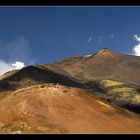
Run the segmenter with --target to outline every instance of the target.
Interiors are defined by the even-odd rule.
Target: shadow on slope
[[[80,87],[80,84],[69,77],[55,72],[46,68],[44,69],[39,68],[35,66],[27,66],[29,67],[24,67],[24,68],[18,71],[12,75],[1,80],[0,83],[0,90],[1,92],[4,91],[12,90],[13,91],[17,89],[36,84],[47,83],[59,83],[63,85],[70,86]]]
[[[127,109],[140,114],[140,95],[139,88],[135,85],[131,85],[121,82],[110,80],[100,80],[98,81],[93,81],[86,83],[85,88],[91,91],[92,91],[93,94],[106,100],[112,103]]]

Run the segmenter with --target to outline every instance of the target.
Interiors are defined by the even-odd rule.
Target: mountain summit
[[[108,52],[112,53],[112,51],[107,48],[103,48],[96,53],[104,53]]]
[[[97,52],[98,53],[85,55],[82,57],[88,57],[86,58],[91,57],[96,55],[97,56],[112,56],[116,54],[110,50],[106,48],[104,48],[100,50]]]
[[[115,56],[116,53],[115,53],[110,50],[106,48],[104,48],[102,49],[95,54],[97,57],[97,55],[100,56]]]

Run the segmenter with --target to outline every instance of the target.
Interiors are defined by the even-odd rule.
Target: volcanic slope
[[[80,86],[79,82],[73,78],[69,76],[66,72],[62,70],[58,67],[51,65],[34,65],[32,66],[28,66],[16,71],[13,71],[6,73],[0,77],[0,93],[8,93],[12,91],[14,91],[18,89],[31,86],[36,84],[49,83],[59,83],[63,85],[78,87]]]
[[[10,93],[20,88],[29,87],[33,85],[45,83],[59,83],[63,85],[75,87],[85,88],[88,90],[92,91],[94,95],[99,96],[110,101],[118,105],[139,113],[140,101],[140,77],[139,79],[140,71],[140,57],[122,54],[116,53],[104,48],[95,54],[76,57],[70,57],[63,60],[59,62],[52,64],[45,64],[29,66],[19,70],[8,72],[1,76],[0,77],[0,99],[4,99],[3,98],[8,95],[4,93]],[[112,83],[120,82],[127,86],[121,88],[122,90],[119,89],[119,95],[118,92],[118,86],[108,87],[106,88],[112,88],[117,91],[117,94],[109,94],[110,91],[102,86],[102,79],[109,83],[114,84]],[[128,90],[130,91],[128,95]],[[96,90],[96,95],[95,93]]]
[[[129,55],[117,53],[110,50],[106,48],[104,48],[95,54],[82,56],[70,57],[56,63],[54,64],[59,67],[60,67],[68,73],[73,77],[83,81],[85,82],[85,86],[87,90],[93,91],[93,94],[99,97],[103,98],[112,103],[117,105],[128,109],[137,113],[140,113],[140,77],[139,79],[140,73],[140,57],[138,56]]]
[[[58,84],[54,84],[46,83],[48,84],[35,85],[27,88],[27,87],[16,91],[10,94],[6,97],[0,101],[0,133],[20,134],[23,133],[25,134],[30,133],[44,133],[49,134],[53,133],[57,134],[65,134],[69,133],[72,134],[79,133],[77,134],[98,133],[140,133],[140,115],[131,112],[112,105],[107,102],[100,99],[94,96],[92,96],[85,90],[79,88],[75,88],[62,85]]]
[[[137,86],[138,88],[140,85],[140,77],[139,79],[140,71],[140,57],[135,56],[116,53],[109,50],[105,48],[96,53],[97,54],[83,56],[75,57],[70,57],[63,60],[59,62],[52,64],[46,64],[29,66],[17,71],[12,71],[0,76],[0,89],[1,91],[12,90],[25,87],[27,86],[31,86],[33,84],[46,83],[44,82],[53,83],[58,83],[66,85],[77,86],[81,86],[78,84],[101,80],[108,79],[115,81],[123,82],[129,84],[133,84]]]
[[[140,73],[140,57],[136,56],[129,55],[117,53],[113,52],[108,49],[104,48],[96,53],[97,54],[81,56],[77,57],[69,57],[59,62],[55,63],[55,65],[66,71],[68,73],[75,78],[86,81],[91,81],[107,79],[123,82],[131,84],[136,84],[134,85],[140,86],[140,77],[139,79]]]

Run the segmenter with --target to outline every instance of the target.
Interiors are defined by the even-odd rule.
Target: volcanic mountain
[[[105,48],[95,53],[97,54],[87,55],[83,56],[69,57],[59,62],[55,63],[55,65],[61,68],[66,71],[73,77],[79,80],[84,81],[86,86],[89,90],[94,92],[93,94],[95,95],[95,91],[97,91],[96,94],[98,96],[105,99],[122,107],[129,109],[138,113],[140,113],[140,77],[139,79],[140,71],[140,57],[131,55],[117,53],[110,50],[106,48]]]
[[[59,62],[55,64],[57,66],[68,72],[71,76],[77,78],[81,80],[96,80],[109,79],[123,82],[133,84],[140,85],[140,80],[139,76],[140,72],[140,57],[136,56],[129,55],[116,53],[104,48],[95,54],[76,57],[70,57]]]
[[[95,54],[82,56],[69,57],[61,61],[51,64],[47,64],[33,65],[22,68],[23,69],[8,72],[0,76],[0,133],[140,133],[140,81],[139,77],[140,73],[140,57],[112,52],[106,48],[104,48]]]

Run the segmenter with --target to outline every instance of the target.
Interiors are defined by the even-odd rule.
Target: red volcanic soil
[[[41,85],[32,86],[28,88],[24,88],[16,91],[8,95],[8,96],[1,100],[0,105],[0,133],[56,133],[68,133],[72,134],[76,133],[80,134],[93,133],[140,133],[140,116],[136,114],[121,108],[112,105],[96,97],[92,96],[86,91],[78,88],[74,88],[60,85],[61,84],[45,84]]]

